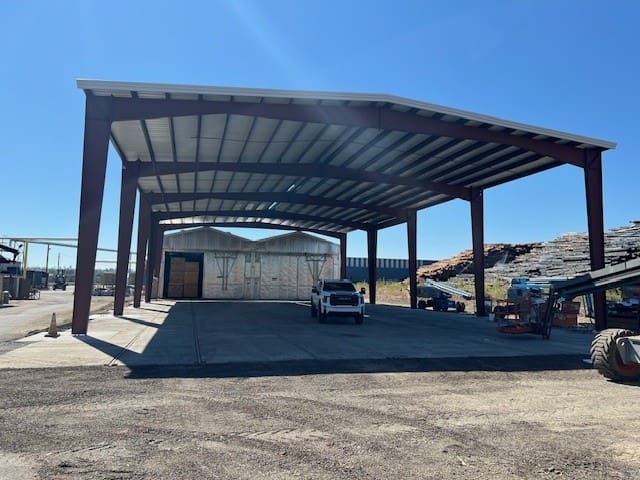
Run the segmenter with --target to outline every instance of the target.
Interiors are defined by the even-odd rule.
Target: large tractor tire
[[[623,364],[617,347],[616,340],[622,337],[626,337],[634,335],[632,331],[621,329],[606,329],[597,334],[592,343],[590,352],[593,365],[598,371],[602,375],[610,379],[618,381],[631,381],[640,379],[640,364],[633,364],[627,365]]]

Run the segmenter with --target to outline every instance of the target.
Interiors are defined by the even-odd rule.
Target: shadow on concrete
[[[156,312],[161,313],[167,313],[167,310],[157,309],[152,308],[148,306],[143,306],[145,307],[140,307],[141,310]],[[170,305],[166,305],[164,306],[171,307],[171,305]]]
[[[589,339],[580,335],[563,335],[556,348],[538,336],[528,335],[504,337],[497,333],[494,325],[467,315],[442,314],[385,306],[371,306],[364,325],[355,325],[351,319],[331,318],[327,325],[310,316],[307,302],[274,302],[269,306],[256,302],[214,302],[181,301],[170,304],[158,302],[140,309],[167,313],[163,323],[154,323],[130,314],[118,318],[132,323],[132,332],[129,340],[119,345],[88,335],[76,338],[111,357],[110,365],[123,365],[130,370],[126,376],[132,379],[186,377],[214,378],[368,373],[482,371],[514,372],[583,369],[591,367],[583,361],[589,350],[564,349],[563,344],[575,340],[588,345]],[[153,309],[154,305],[171,307],[165,310]]]
[[[376,359],[332,360],[312,360],[248,363],[236,363],[212,365],[182,366],[150,366],[128,367],[130,370],[126,377],[132,379],[167,378],[214,378],[284,376],[295,376],[329,374],[407,373],[444,372],[473,372],[477,371],[514,372],[528,372],[574,370],[581,370],[591,368],[583,360],[585,356],[571,355],[556,355],[541,357],[495,357],[418,359]]]
[[[210,302],[186,301],[160,305],[171,307],[167,310],[154,309],[153,304],[143,309],[168,314],[162,323],[153,323],[129,314],[119,318],[143,328],[134,327],[127,343],[120,346],[89,335],[76,338],[111,357],[108,365],[124,365],[128,370],[126,377],[132,379],[157,378],[212,378],[374,373],[423,372],[471,372],[475,371],[526,372],[587,369],[591,367],[582,360],[588,355],[561,348],[549,349],[552,344],[534,335],[511,336],[507,338],[495,332],[495,325],[466,315],[440,314],[386,306],[371,307],[363,325],[355,325],[351,319],[335,318],[325,325],[309,315],[308,304],[299,302],[273,302],[271,307],[260,303]],[[137,341],[149,333],[149,326],[154,331],[146,344]],[[581,335],[565,335],[563,342],[580,339]]]
[[[77,335],[75,338],[88,345],[110,356],[114,359],[118,358],[126,351],[132,354],[137,355],[141,355],[131,351],[118,345],[99,339],[90,335]]]
[[[118,316],[117,318],[129,321],[140,325],[147,326],[152,328],[156,328],[156,329],[161,327],[161,325],[152,322],[148,322],[144,320],[137,318],[126,316]]]

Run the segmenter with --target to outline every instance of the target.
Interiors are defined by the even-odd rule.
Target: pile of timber
[[[419,267],[418,272],[418,280],[427,278],[439,281],[445,281],[455,276],[468,274],[472,275],[474,271],[473,264],[473,254],[472,250],[466,250],[449,259],[442,260],[426,266]],[[486,244],[484,248],[485,268],[510,264],[516,259],[530,252],[535,248],[542,244],[532,243],[530,244]]]
[[[543,243],[519,244],[486,244],[485,249],[485,276],[488,282],[501,278],[511,278],[525,276],[531,277],[540,276],[569,277],[581,274],[590,270],[589,246],[587,233],[566,233],[553,240]],[[605,263],[609,265],[640,257],[640,221],[632,221],[630,225],[609,230],[605,234]],[[419,268],[418,279],[430,278],[439,281],[445,281],[455,276],[467,277],[474,274],[472,250],[467,250],[452,258]]]

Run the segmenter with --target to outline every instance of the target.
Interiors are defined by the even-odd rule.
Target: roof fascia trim
[[[445,115],[457,116],[472,121],[490,124],[516,130],[520,130],[586,144],[605,149],[615,149],[617,144],[611,141],[584,136],[558,130],[540,127],[464,110],[387,94],[378,94],[343,92],[309,91],[274,89],[264,89],[229,87],[134,82],[109,81],[85,79],[77,79],[77,87],[85,91],[102,90],[120,91],[127,93],[134,91],[155,93],[238,96],[286,98],[335,101],[358,101],[392,103],[414,108],[428,110]]]

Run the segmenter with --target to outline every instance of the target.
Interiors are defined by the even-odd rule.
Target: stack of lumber
[[[511,278],[525,276],[532,277],[539,276],[568,277],[581,274],[590,270],[588,235],[584,233],[566,233],[553,240],[543,243],[517,244],[485,244],[485,275],[488,282],[501,278]],[[640,257],[640,221],[633,221],[630,225],[609,230],[605,234],[605,263],[609,265]],[[430,278],[439,281],[445,281],[455,276],[467,277],[474,274],[472,250],[467,250],[453,257],[418,269],[418,279]]]

